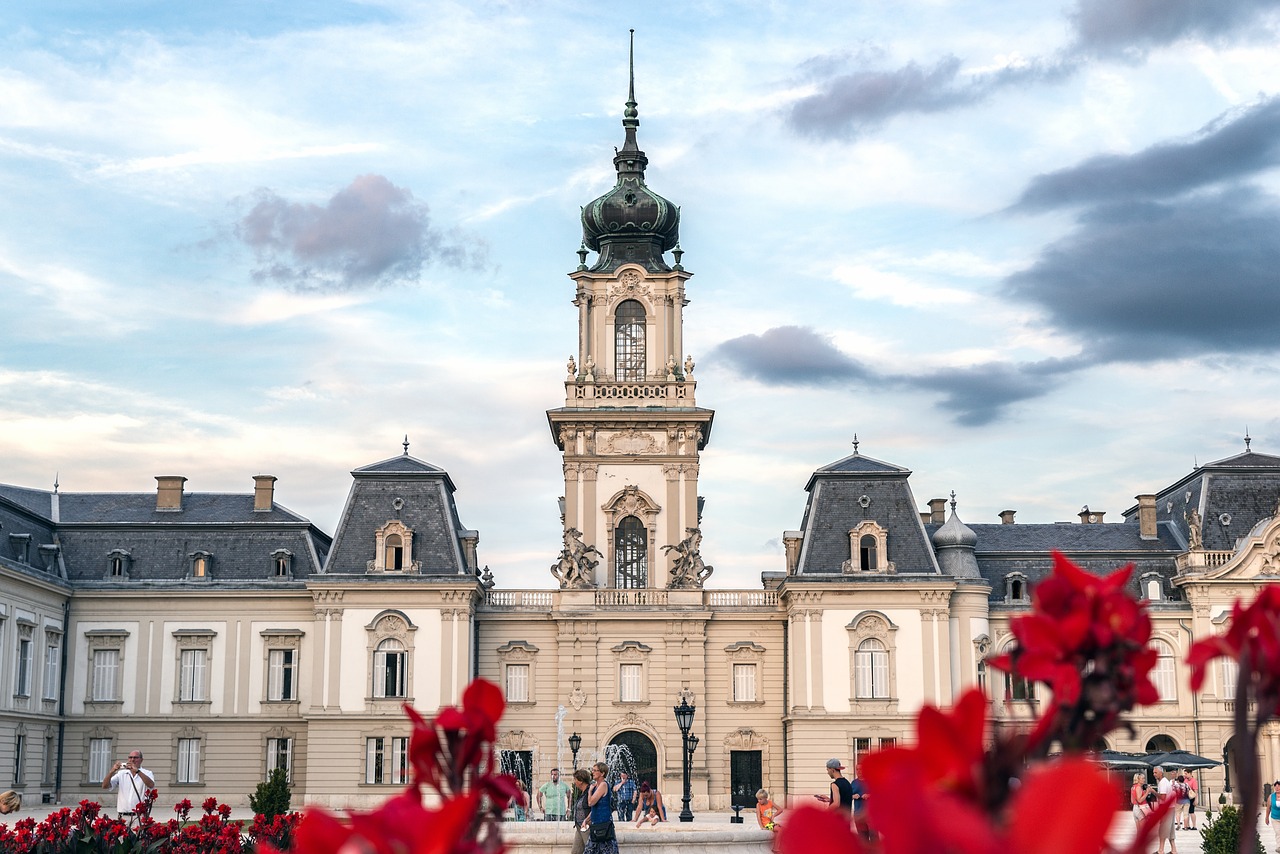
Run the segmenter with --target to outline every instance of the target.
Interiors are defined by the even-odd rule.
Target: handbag
[[[589,828],[591,839],[596,842],[606,842],[614,840],[616,838],[614,826],[614,822],[610,820],[591,824]]]

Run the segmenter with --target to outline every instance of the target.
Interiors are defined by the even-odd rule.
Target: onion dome
[[[647,158],[637,145],[638,112],[634,94],[634,31],[632,31],[629,95],[625,107],[623,123],[625,134],[624,146],[613,157],[618,179],[614,187],[582,208],[583,243],[590,249],[601,253],[593,271],[610,271],[625,263],[638,263],[653,271],[670,270],[662,254],[676,247],[679,240],[679,208],[647,187],[644,181]]]
[[[956,499],[953,491],[951,503],[951,513],[945,524],[935,531],[932,537],[932,543],[936,552],[940,569],[944,575],[961,578],[980,578],[981,576],[975,553],[977,537],[973,530],[961,521],[956,512]]]

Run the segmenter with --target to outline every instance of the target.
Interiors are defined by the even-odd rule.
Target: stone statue
[[[594,382],[595,378],[594,374],[595,368],[595,363],[593,357],[588,353],[584,363],[584,379],[589,382]]]
[[[1202,528],[1202,521],[1197,509],[1193,507],[1187,516],[1189,551],[1198,551],[1203,549]]]
[[[601,553],[593,546],[585,545],[582,540],[582,533],[574,528],[566,528],[563,537],[564,547],[557,562],[551,566],[551,573],[559,582],[562,589],[589,589],[595,587],[593,571],[599,562],[591,560],[589,556],[594,554],[600,557]]]
[[[694,371],[695,363],[691,356],[692,355],[687,355],[684,364],[684,372],[687,377],[691,377]]]
[[[571,354],[567,363],[567,380],[575,380],[577,373],[577,366],[574,358]]]
[[[669,355],[666,364],[666,377],[667,381],[675,381],[676,361],[674,357]]]
[[[699,528],[693,527],[686,529],[688,536],[678,544],[662,546],[664,553],[676,552],[675,563],[671,571],[668,589],[702,589],[704,582],[713,572],[713,567],[705,564],[700,555],[701,533]]]

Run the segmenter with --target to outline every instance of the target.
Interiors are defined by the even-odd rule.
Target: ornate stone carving
[[[551,573],[559,582],[562,589],[589,589],[595,586],[593,570],[600,562],[589,559],[591,554],[602,556],[594,546],[583,544],[581,532],[571,527],[565,530],[563,537],[564,547],[557,562],[551,566]]]
[[[575,686],[569,696],[569,703],[575,711],[580,711],[585,705],[587,698],[585,693],[580,686]]]
[[[695,695],[693,691],[687,687],[683,687],[678,693],[676,699],[686,701],[691,705],[695,705]]]
[[[577,371],[577,365],[574,357],[570,355],[566,366],[567,370],[567,380],[572,381],[576,379]]]
[[[1188,531],[1188,535],[1189,551],[1197,551],[1203,549],[1202,529],[1202,520],[1197,508],[1192,507],[1186,516]]]
[[[663,448],[657,436],[651,432],[630,428],[625,430],[603,435],[598,439],[597,452],[600,456],[613,455],[658,454],[663,453]]]
[[[704,582],[714,572],[713,567],[705,564],[700,555],[701,530],[694,527],[685,529],[689,536],[676,545],[663,546],[663,554],[676,553],[675,563],[671,569],[668,589],[702,589]]]
[[[623,272],[618,281],[610,284],[608,291],[608,299],[611,304],[622,299],[642,297],[647,301],[652,299],[652,290],[650,284],[642,278],[636,270],[628,270]]]

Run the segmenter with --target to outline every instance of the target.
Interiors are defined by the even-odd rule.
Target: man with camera
[[[154,773],[141,767],[144,756],[139,749],[130,753],[127,758],[113,764],[101,784],[102,788],[117,792],[117,812],[119,817],[132,823],[137,814],[139,805],[145,801],[147,790],[155,787]]]

